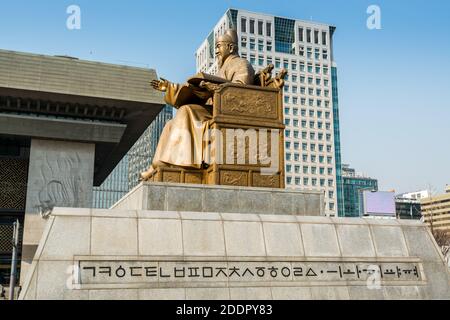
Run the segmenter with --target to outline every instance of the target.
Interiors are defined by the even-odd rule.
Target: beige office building
[[[433,225],[436,230],[443,230],[450,234],[450,184],[446,188],[446,192],[445,194],[429,197],[421,200],[422,212],[425,222]]]

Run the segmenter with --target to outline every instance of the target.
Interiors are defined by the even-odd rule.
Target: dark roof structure
[[[76,58],[40,55],[0,50],[0,135],[27,138],[51,139],[95,143],[96,147],[94,185],[100,185],[160,112],[164,105],[162,94],[151,88],[150,81],[157,78],[156,70],[80,60]]]

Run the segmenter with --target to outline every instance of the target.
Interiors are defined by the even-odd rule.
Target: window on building
[[[284,108],[285,113],[287,116],[290,112],[290,110],[287,106],[286,108]]]
[[[302,150],[304,151],[308,151],[308,147],[307,143],[303,143],[302,146]]]
[[[311,33],[312,31],[310,29],[306,29],[306,41],[309,43],[311,43]]]
[[[312,178],[311,182],[312,184],[312,186],[316,186],[317,184],[317,179],[316,178]]]
[[[258,64],[259,66],[263,66],[264,64],[264,58],[261,56],[259,56],[258,60]]]
[[[303,162],[307,162],[308,160],[308,156],[305,154],[303,154],[302,157]]]
[[[289,103],[290,99],[289,96],[285,96],[284,98],[284,102],[287,103]]]
[[[255,20],[251,19],[250,20],[250,32],[251,34],[255,34]]]
[[[299,55],[303,57],[304,57],[304,46],[300,46],[299,49]]]
[[[263,25],[264,25],[263,21],[258,21],[258,35],[261,35],[262,37],[263,33]]]
[[[327,32],[322,32],[322,45],[327,45]]]
[[[307,139],[307,133],[308,132],[304,131],[302,133],[302,139]]]
[[[300,71],[303,72],[305,71],[305,65],[302,61],[300,64]]]
[[[266,46],[266,50],[268,51],[272,51],[272,41],[267,41]]]
[[[298,31],[298,37],[300,42],[303,42],[304,40],[304,30],[303,28],[299,28]]]
[[[305,98],[301,98],[301,105],[304,105],[302,106],[306,105],[306,99]]]
[[[297,65],[296,61],[291,61],[291,69],[294,71],[298,70],[297,69]]]
[[[304,179],[303,183],[304,182],[303,184],[306,186],[309,185],[309,178],[304,178],[303,181]]]
[[[321,70],[321,69],[320,65],[316,65],[315,68],[315,70],[316,74],[320,74]]]
[[[266,36],[271,37],[272,26],[271,22],[266,22]]]
[[[320,59],[320,49],[319,48],[315,48],[315,59],[318,60]]]
[[[247,19],[243,17],[241,19],[241,32],[246,33],[247,31]]]
[[[285,69],[289,69],[289,64],[288,60],[283,60],[283,66]]]
[[[315,44],[319,44],[319,31],[315,30],[314,33],[314,42]]]
[[[296,138],[296,140],[299,136],[299,132],[296,130],[294,130],[294,138]]]
[[[325,186],[325,179],[320,179],[320,186],[323,187]]]
[[[309,172],[309,167],[308,166],[304,166],[303,169],[303,174],[308,174]]]
[[[260,39],[259,41],[258,39],[258,50],[260,51],[264,51],[264,41]]]
[[[251,54],[250,57],[250,62],[253,66],[254,65],[256,64],[256,60],[255,55]]]
[[[290,165],[286,165],[286,172],[289,172],[289,174],[292,170],[292,166]]]
[[[293,111],[293,115],[296,116],[298,115],[298,108],[294,108]]]
[[[300,183],[301,179],[297,177],[295,179],[295,183],[296,185],[300,185]]]
[[[292,102],[294,104],[298,104],[298,98],[297,97],[293,97]]]
[[[292,82],[297,82],[297,78],[298,79],[296,74],[292,74],[291,79],[292,77]]]
[[[291,161],[292,157],[292,154],[290,153],[286,153],[286,159],[287,161]]]
[[[299,149],[299,142],[295,142],[294,145],[294,149],[298,151]]]
[[[296,94],[297,92],[297,86],[292,86],[292,93]]]
[[[292,184],[292,177],[287,177],[287,184]]]
[[[281,66],[280,58],[275,58],[275,66],[276,68],[280,68]]]
[[[295,173],[300,173],[300,167],[301,166],[297,165],[295,167]]]
[[[251,50],[255,50],[255,39],[254,38],[250,38],[250,48]]]
[[[305,79],[306,80],[305,76],[300,76],[300,81],[301,83],[305,83]]]
[[[307,49],[307,58],[310,59],[312,58],[312,49],[313,48],[309,47]]]
[[[313,68],[312,64],[309,63],[308,65],[308,69],[307,69],[309,73],[312,73],[313,72]]]
[[[324,60],[327,60],[328,58],[328,51],[324,49],[322,55]]]

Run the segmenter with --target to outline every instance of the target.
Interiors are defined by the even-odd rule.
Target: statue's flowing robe
[[[212,108],[206,105],[207,98],[202,104],[185,104],[181,106],[177,104],[180,93],[184,89],[189,85],[170,84],[165,95],[165,102],[169,105],[179,108],[174,118],[168,122],[161,135],[152,163],[153,168],[166,165],[172,165],[187,168],[193,168],[200,169],[205,161],[205,146],[204,138],[209,128],[209,121],[212,117]],[[218,76],[234,83],[247,84],[253,84],[254,78],[254,70],[247,60],[241,58],[237,55],[233,55],[228,57],[219,71]]]

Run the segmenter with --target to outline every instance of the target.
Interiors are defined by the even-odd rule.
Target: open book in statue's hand
[[[204,83],[221,84],[228,83],[232,82],[223,78],[211,75],[206,73],[200,72],[201,73],[197,73],[194,77],[189,78],[187,82],[192,85],[195,86],[202,87],[199,85],[203,82]]]

